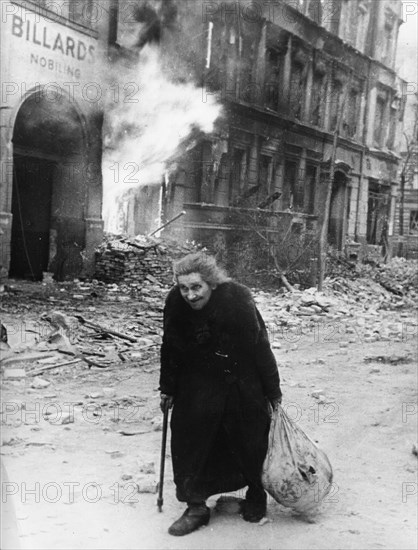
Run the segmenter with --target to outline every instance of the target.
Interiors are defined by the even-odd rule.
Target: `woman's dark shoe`
[[[210,509],[205,505],[201,505],[197,506],[191,506],[187,508],[183,515],[170,526],[168,530],[169,534],[176,536],[182,536],[190,533],[196,530],[200,527],[209,523],[210,515]]]
[[[241,513],[244,520],[246,521],[255,523],[260,521],[266,514],[266,508],[267,500],[266,493],[262,490],[255,490],[251,488],[247,491],[246,498],[242,503],[241,508]]]

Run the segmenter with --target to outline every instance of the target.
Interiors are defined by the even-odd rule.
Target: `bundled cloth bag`
[[[314,513],[331,488],[333,474],[331,465],[326,455],[286,414],[282,407],[278,406],[273,415],[270,428],[268,451],[263,465],[262,480],[265,490],[280,504],[302,514],[310,515]]]

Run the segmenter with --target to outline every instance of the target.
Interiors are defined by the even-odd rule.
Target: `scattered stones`
[[[72,423],[74,423],[74,415],[63,415],[61,419],[60,425],[66,425]]]
[[[311,395],[313,398],[318,399],[324,398],[325,396],[324,390],[317,390],[313,392],[312,391]]]
[[[162,430],[163,420],[161,416],[155,416],[155,417],[151,419],[151,423],[153,426],[154,431],[160,431]]]
[[[125,455],[124,454],[122,451],[118,450],[105,450],[105,453],[110,455],[112,459],[113,458],[119,458]]]
[[[137,483],[138,494],[139,493],[147,493],[156,494],[158,491],[158,483],[154,477],[150,476],[148,477],[144,477],[139,479]]]
[[[96,391],[98,392],[93,392],[87,395],[86,397],[92,399],[96,399],[104,397],[104,392]]]
[[[393,364],[395,365],[400,364],[404,364],[412,362],[412,359],[410,355],[399,356],[393,355],[389,356],[383,355],[377,356],[367,356],[363,359],[365,363],[378,362],[386,364]]]
[[[42,378],[38,377],[35,377],[31,384],[31,388],[36,389],[41,389],[46,388],[50,386],[51,382]]]
[[[155,474],[155,466],[154,462],[147,462],[149,463],[144,463],[140,466],[140,470],[142,473],[149,474]]]

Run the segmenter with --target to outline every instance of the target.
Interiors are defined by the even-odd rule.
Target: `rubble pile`
[[[313,333],[318,340],[323,342],[338,341],[342,344],[351,342],[404,341],[418,331],[417,304],[417,262],[396,259],[389,264],[380,267],[360,266],[351,272],[356,274],[350,277],[337,276],[325,278],[323,292],[318,292],[316,288],[300,289],[298,285],[294,285],[294,292],[289,292],[284,288],[274,291],[263,291],[252,289],[256,302],[264,317],[273,347],[281,348],[284,341],[296,344],[301,334]]]
[[[344,259],[332,257],[327,257],[327,275],[329,279],[342,278],[350,280],[355,280],[361,278],[368,278],[378,282],[385,288],[395,294],[402,295],[412,293],[411,298],[418,292],[418,262],[415,260],[407,260],[403,258],[394,258],[388,263],[377,264],[359,263],[350,262]]]
[[[180,245],[178,242],[139,236],[131,240],[121,237],[107,238],[96,252],[96,267],[95,278],[108,283],[122,283],[132,288],[140,287],[145,279],[166,284],[172,284],[172,261],[184,255],[201,250],[201,247],[193,242],[186,242]]]
[[[412,299],[416,299],[418,294],[418,262],[413,260],[407,260],[403,258],[394,258],[390,263],[381,265],[377,269],[376,279],[380,284],[393,293],[403,296],[407,296]]]

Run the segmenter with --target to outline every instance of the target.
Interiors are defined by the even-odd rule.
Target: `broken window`
[[[389,133],[387,143],[387,147],[392,150],[394,149],[397,129],[398,123],[399,110],[395,108],[392,107],[390,110],[390,114]]]
[[[293,115],[296,119],[301,119],[305,93],[305,82],[304,67],[299,63],[293,62],[292,67],[290,82],[290,108]]]
[[[281,66],[280,53],[271,48],[266,50],[266,67],[264,91],[265,101],[265,106],[273,110],[277,110],[278,109],[280,93],[279,92],[279,88],[281,80]]]
[[[331,93],[329,98],[330,104],[330,112],[329,131],[335,131],[337,126],[338,119],[340,108],[341,99],[342,93],[342,83],[338,80],[334,79],[332,83]]]
[[[389,199],[387,192],[382,192],[381,187],[377,182],[371,181],[369,183],[368,207],[367,220],[367,234],[366,236],[368,244],[372,244],[377,245],[381,243],[382,231],[387,220]]]
[[[382,145],[383,136],[385,128],[383,126],[386,107],[386,100],[383,95],[379,95],[376,100],[375,114],[374,129],[374,145],[378,146]]]
[[[326,91],[326,82],[325,75],[321,74],[315,73],[313,79],[311,95],[311,110],[310,123],[318,126],[322,126],[324,121],[324,115],[325,103],[324,98]]]
[[[359,114],[359,96],[360,96],[358,88],[352,88],[348,94],[344,111],[344,117],[341,129],[341,134],[347,137],[355,138],[357,131],[357,126]]]
[[[357,15],[357,26],[356,47],[359,51],[364,52],[365,48],[366,38],[369,24],[370,16],[370,0],[358,0]]]
[[[234,200],[241,195],[244,187],[244,179],[246,164],[246,155],[244,149],[234,148],[233,150],[231,162],[230,181],[230,198]]]
[[[272,176],[272,157],[270,156],[261,154],[259,161],[259,185],[260,183],[259,197],[263,201],[270,192]]]
[[[210,51],[210,58],[208,57],[205,78],[205,87],[210,91],[218,91],[224,83],[225,74],[227,39],[227,29],[225,25],[221,25],[219,21],[214,21],[212,29],[212,39]]]
[[[383,29],[383,41],[382,62],[389,66],[393,65],[392,64],[392,60],[394,44],[395,26],[395,15],[390,9],[386,9],[385,14],[385,21]]]
[[[315,208],[315,192],[317,176],[317,166],[307,164],[305,172],[304,193],[304,210],[310,214],[314,214]]]
[[[294,160],[286,160],[284,170],[283,195],[283,202],[284,208],[289,208],[298,211],[303,211],[303,182],[299,181],[299,163]]]
[[[249,24],[245,20],[241,22],[241,34],[239,38],[239,50],[240,54],[239,65],[240,69],[239,82],[239,99],[246,102],[250,102],[257,101],[259,95],[259,91],[257,86],[256,73],[254,65],[257,52],[257,47],[259,40],[259,26],[253,23]]]
[[[411,210],[410,212],[409,233],[409,234],[418,236],[418,210]]]
[[[355,0],[348,3],[349,14],[347,18],[347,24],[345,36],[345,40],[355,47],[357,40],[358,28],[357,23],[358,25],[358,20],[357,1]]]

